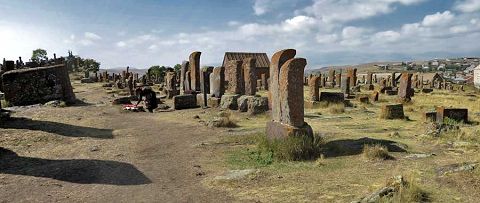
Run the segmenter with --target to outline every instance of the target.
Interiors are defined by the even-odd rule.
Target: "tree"
[[[96,61],[93,59],[83,59],[83,67],[84,71],[94,72],[98,72],[100,67],[100,63]]]
[[[47,51],[43,49],[39,49],[41,48],[34,50],[33,49],[32,54],[31,61],[38,63],[40,63],[40,62],[48,59],[47,56]]]
[[[156,66],[152,66],[148,69],[147,74],[151,77],[159,77],[162,82],[163,80],[164,75],[165,77],[166,67],[164,66],[155,65]]]
[[[180,73],[181,68],[181,64],[176,64],[174,67],[175,72],[178,74]]]

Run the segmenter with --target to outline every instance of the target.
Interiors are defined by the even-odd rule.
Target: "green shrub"
[[[305,135],[295,136],[288,137],[284,139],[276,139],[270,140],[263,136],[258,145],[259,150],[267,153],[271,153],[276,160],[283,161],[291,161],[312,160],[317,158],[320,154],[321,147],[324,142],[322,138],[318,135],[314,135],[313,137]]]

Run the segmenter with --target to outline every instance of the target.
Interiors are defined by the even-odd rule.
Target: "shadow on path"
[[[68,124],[46,121],[33,120],[26,118],[11,118],[7,120],[0,123],[0,128],[11,129],[24,129],[47,132],[69,137],[88,137],[104,139],[113,139],[113,129],[101,129],[89,127],[76,126]]]
[[[84,184],[128,185],[141,185],[151,183],[151,180],[148,178],[134,166],[128,163],[113,161],[83,159],[61,160],[53,160],[29,157],[23,157],[19,156],[13,151],[0,147],[0,173],[7,174],[22,175],[48,178],[75,183]]]
[[[389,152],[408,152],[404,148],[403,144],[398,143],[390,140],[374,139],[366,137],[355,140],[353,139],[346,139],[330,141],[324,145],[324,152],[323,152],[326,157],[333,157],[348,156],[361,154],[363,151],[364,145],[372,145],[379,144],[383,146],[387,147]]]

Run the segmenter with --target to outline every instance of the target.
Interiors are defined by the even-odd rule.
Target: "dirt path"
[[[24,202],[28,201],[51,202],[65,201],[84,202],[230,202],[235,200],[223,193],[206,189],[201,182],[210,172],[208,168],[202,167],[202,161],[214,155],[212,151],[194,146],[205,140],[211,139],[218,135],[216,131],[202,126],[192,121],[184,121],[188,118],[191,119],[192,115],[177,112],[152,114],[146,113],[121,113],[116,106],[104,105],[89,105],[80,107],[59,108],[41,107],[35,110],[21,110],[14,117],[24,117],[33,119],[18,119],[0,125],[1,136],[28,141],[37,137],[56,138],[51,142],[34,142],[26,147],[22,144],[12,145],[8,141],[0,142],[1,157],[0,162],[0,200],[4,202]],[[87,103],[94,104],[108,103],[101,88],[79,91],[77,86],[77,97],[84,98]]]

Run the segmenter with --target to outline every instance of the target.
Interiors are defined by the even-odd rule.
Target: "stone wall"
[[[6,100],[12,105],[18,106],[35,104],[40,103],[44,103],[53,100],[63,100],[69,103],[75,102],[75,98],[66,66],[62,64],[53,66],[15,70],[6,72],[2,76],[2,82]]]

